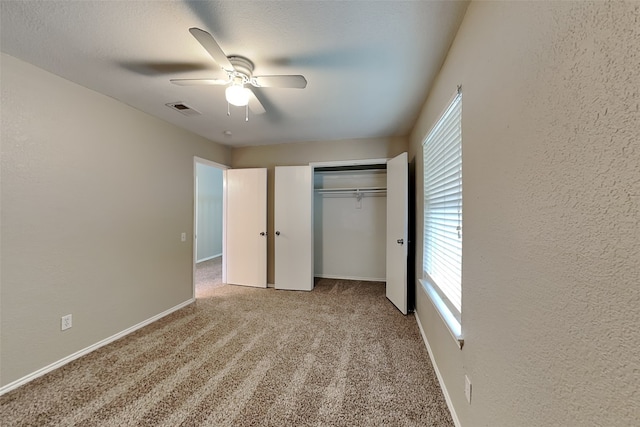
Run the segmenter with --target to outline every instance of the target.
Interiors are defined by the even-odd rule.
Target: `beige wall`
[[[2,193],[1,244],[1,385],[7,384],[190,299],[192,295],[193,164],[194,155],[221,163],[230,164],[230,150],[179,129],[106,97],[3,54],[1,92]],[[60,332],[60,316],[72,313],[73,328]],[[180,242],[180,232],[187,232],[187,243]]]
[[[275,243],[273,238],[274,234],[274,186],[274,166],[287,166],[304,165],[314,162],[319,162],[391,158],[407,150],[407,138],[391,138],[332,141],[309,143],[290,143],[265,146],[243,147],[232,149],[232,167],[239,168],[264,167],[268,169],[268,283],[274,284],[274,259]]]
[[[410,139],[410,155],[418,158],[418,219],[422,213],[422,139],[450,99],[459,83],[463,85],[463,185],[464,189],[463,320],[464,348],[459,350],[418,284],[417,310],[456,413],[462,426],[635,426],[640,418],[638,383],[640,372],[640,129],[640,6],[634,2],[472,2]],[[464,398],[464,375],[468,373],[474,386],[471,405]],[[418,226],[418,256],[421,260],[422,234]]]

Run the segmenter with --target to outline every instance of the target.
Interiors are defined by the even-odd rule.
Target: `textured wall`
[[[190,299],[192,295],[192,246],[190,237],[184,243],[179,240],[181,231],[191,236],[193,228],[193,155],[229,164],[228,149],[177,128],[106,97],[3,54],[1,90],[2,99],[1,134],[2,147],[1,300],[1,384],[5,385]],[[60,317],[73,313],[73,327],[63,333],[60,329]]]
[[[418,312],[458,418],[463,426],[636,426],[640,417],[640,148],[640,5],[636,2],[472,2],[454,43],[412,135],[409,149],[421,168],[421,141],[459,84],[463,84],[464,247],[463,252],[463,350],[456,347],[418,285]],[[473,381],[473,400],[469,406],[463,394],[465,373]],[[418,202],[418,219],[423,206]]]

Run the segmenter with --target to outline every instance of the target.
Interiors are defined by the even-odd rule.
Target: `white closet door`
[[[275,167],[274,221],[275,225],[275,288],[289,290],[304,290],[309,291],[313,289],[313,223],[312,210],[313,202],[312,179],[312,171],[310,166],[292,166],[288,167]]]
[[[387,213],[386,274],[387,278],[386,285],[386,296],[403,314],[407,314],[407,271],[408,237],[408,156],[405,152],[387,162]]]
[[[225,171],[226,193],[226,250],[225,254],[226,268],[226,283],[233,284],[267,288],[267,169],[232,169]]]

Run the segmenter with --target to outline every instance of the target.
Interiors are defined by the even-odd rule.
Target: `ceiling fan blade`
[[[234,68],[222,49],[217,43],[211,34],[198,28],[193,27],[189,29],[189,31],[218,64],[226,71],[233,71]]]
[[[250,95],[249,96],[249,108],[253,114],[258,115],[265,113],[265,108],[252,90],[249,90]]]
[[[300,75],[274,75],[272,76],[255,76],[253,79],[257,87],[266,87],[289,88],[305,88],[307,85],[307,81],[304,76]]]
[[[184,86],[190,86],[211,85],[225,85],[229,83],[229,79],[171,79],[170,82],[177,85]]]

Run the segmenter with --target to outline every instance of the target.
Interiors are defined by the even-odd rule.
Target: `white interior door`
[[[387,162],[387,204],[386,283],[386,296],[403,314],[407,314],[407,265],[408,243],[408,156],[405,152]]]
[[[225,171],[226,177],[226,237],[225,241],[226,283],[267,288],[267,169],[232,169]]]
[[[275,289],[304,290],[309,291],[313,289],[313,220],[312,211],[313,201],[312,178],[312,170],[310,166],[275,167],[274,221],[275,225]]]

